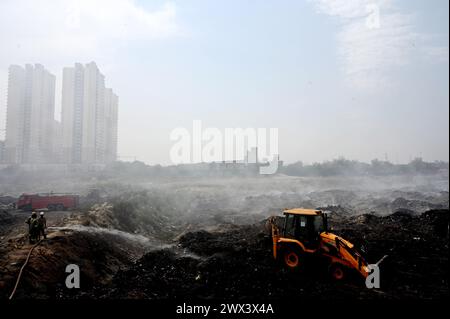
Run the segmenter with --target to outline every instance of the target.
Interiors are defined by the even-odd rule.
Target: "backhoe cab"
[[[283,211],[284,217],[278,216],[274,216],[269,219],[269,223],[271,226],[273,245],[273,255],[275,259],[280,260],[290,269],[300,269],[305,262],[305,256],[319,257],[328,263],[328,269],[333,279],[338,280],[343,280],[350,270],[355,270],[366,279],[369,273],[368,265],[359,252],[357,252],[353,244],[342,238],[332,233],[328,232],[327,219],[327,215],[323,212],[319,210],[298,208],[288,209]]]

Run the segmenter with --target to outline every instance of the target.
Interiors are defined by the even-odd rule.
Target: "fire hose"
[[[9,300],[11,300],[16,292],[17,288],[21,278],[23,271],[27,264],[34,249],[36,247],[40,244],[42,240],[39,240],[38,242],[31,247],[26,259],[24,263],[21,268],[18,276],[13,290],[10,296],[9,295]]]

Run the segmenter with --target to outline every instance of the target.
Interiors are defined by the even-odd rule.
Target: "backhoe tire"
[[[283,251],[282,260],[286,268],[295,271],[301,270],[303,268],[304,260],[302,251],[299,249],[291,247],[286,247]]]
[[[329,273],[332,280],[337,281],[343,281],[347,276],[347,271],[346,267],[338,263],[334,263],[330,265],[329,269]]]

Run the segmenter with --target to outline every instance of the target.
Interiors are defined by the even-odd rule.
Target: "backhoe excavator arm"
[[[348,267],[356,270],[365,278],[368,276],[369,272],[368,264],[359,252],[355,248],[353,244],[346,240],[340,237],[330,233],[326,233],[321,236],[324,243],[326,244],[330,244],[336,248],[335,254],[329,254],[333,262],[341,263]]]

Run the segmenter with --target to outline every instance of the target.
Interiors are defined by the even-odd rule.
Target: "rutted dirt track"
[[[305,297],[330,299],[351,298],[369,299],[382,298],[440,299],[449,297],[448,282],[448,187],[428,187],[427,191],[402,187],[367,191],[331,188],[318,191],[300,192],[281,181],[275,180],[270,185],[283,191],[264,191],[269,185],[255,187],[250,182],[239,190],[225,191],[226,184],[220,182],[206,187],[201,183],[184,191],[186,184],[170,184],[159,186],[157,193],[152,185],[149,191],[123,193],[119,196],[105,195],[99,202],[108,202],[84,211],[49,216],[49,239],[36,249],[17,292],[16,298],[138,298],[155,299],[181,297],[216,298],[260,298]],[[338,284],[329,280],[324,268],[311,266],[302,273],[291,273],[272,260],[271,241],[264,226],[266,217],[280,212],[285,202],[287,206],[304,206],[331,210],[330,224],[334,232],[364,248],[368,262],[377,262],[384,254],[389,255],[382,264],[381,290],[368,290],[357,279]],[[25,241],[24,215],[11,212],[2,214],[0,276],[1,298],[7,298],[13,286],[15,278],[30,246]],[[66,264],[74,263],[80,266],[82,289],[69,291],[64,285]]]

